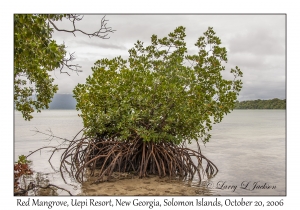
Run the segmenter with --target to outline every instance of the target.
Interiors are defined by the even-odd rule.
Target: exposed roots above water
[[[128,141],[121,141],[110,139],[102,139],[96,138],[92,139],[88,138],[83,138],[81,139],[72,141],[62,155],[60,170],[63,177],[62,171],[66,170],[73,177],[79,182],[83,182],[84,180],[86,169],[89,169],[90,175],[98,177],[97,181],[102,181],[107,180],[112,176],[113,172],[130,173],[136,174],[141,178],[150,175],[158,175],[159,177],[163,177],[167,176],[180,179],[190,180],[197,176],[201,182],[201,174],[206,174],[208,178],[216,175],[218,171],[217,167],[201,153],[199,145],[198,146],[198,152],[189,148],[184,144],[178,145],[168,142],[160,143],[144,142],[140,139],[135,139]],[[205,162],[205,170],[203,163]]]

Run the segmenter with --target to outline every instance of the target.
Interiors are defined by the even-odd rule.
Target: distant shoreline
[[[286,109],[286,99],[282,99],[274,98],[275,99],[263,100],[260,99],[254,100],[240,101],[242,102],[237,101],[235,105],[235,109]]]

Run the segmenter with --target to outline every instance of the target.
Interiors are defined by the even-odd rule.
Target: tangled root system
[[[201,153],[200,147],[197,141],[198,151],[193,150],[187,147],[185,143],[178,145],[168,142],[155,143],[151,142],[144,142],[138,138],[126,141],[120,141],[116,139],[102,138],[104,139],[94,138],[81,138],[81,139],[71,141],[69,145],[62,154],[60,170],[63,178],[63,171],[66,171],[79,182],[83,182],[87,169],[91,176],[97,176],[99,181],[108,180],[114,172],[128,173],[133,173],[137,175],[141,178],[150,175],[157,175],[161,177],[169,176],[170,177],[186,179],[193,179],[196,174],[201,182],[201,174],[211,177],[217,174],[218,170],[216,166]]]

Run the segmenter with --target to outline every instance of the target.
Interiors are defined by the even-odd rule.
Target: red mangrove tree
[[[166,37],[159,39],[155,34],[151,38],[150,46],[144,46],[144,42],[138,41],[130,51],[128,60],[117,57],[113,59],[102,59],[97,61],[92,69],[94,73],[87,78],[85,84],[78,84],[74,90],[74,96],[77,101],[77,110],[80,110],[84,125],[84,138],[72,143],[65,152],[63,159],[71,156],[73,165],[71,170],[77,179],[82,182],[84,169],[91,168],[91,174],[95,176],[95,169],[99,169],[97,173],[99,180],[109,176],[114,172],[133,172],[142,177],[152,174],[163,176],[192,178],[196,174],[201,178],[200,173],[203,169],[209,177],[217,173],[217,167],[201,153],[199,142],[207,143],[211,137],[209,132],[212,128],[212,124],[221,122],[225,114],[231,113],[243,84],[240,79],[242,73],[238,66],[230,70],[231,79],[225,79],[222,72],[226,72],[224,64],[227,60],[227,50],[221,46],[221,41],[210,26],[194,45],[199,49],[197,53],[193,55],[188,53],[185,41],[185,28],[180,26]],[[192,149],[187,146],[194,141],[198,144],[198,149]]]

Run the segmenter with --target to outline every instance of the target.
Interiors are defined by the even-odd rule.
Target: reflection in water
[[[43,189],[41,188],[37,188],[35,192],[34,191],[34,195],[41,196],[54,196],[58,195],[57,189],[55,188],[49,188]],[[46,186],[50,184],[49,180],[46,175],[43,174],[39,172],[37,174],[36,172],[35,178],[34,180],[36,184],[42,186]]]
[[[23,175],[20,179],[20,187],[25,190],[26,190],[26,192],[19,195],[38,196],[56,196],[58,195],[57,190],[57,188],[51,187],[46,187],[50,185],[49,180],[46,175],[40,172],[38,172],[31,175]]]

